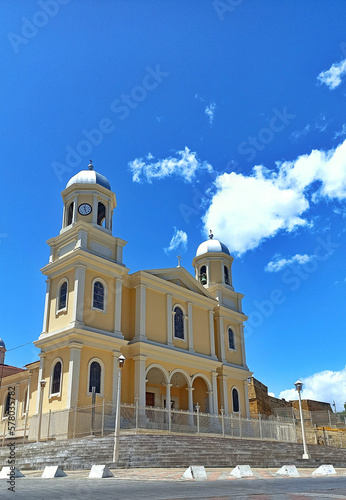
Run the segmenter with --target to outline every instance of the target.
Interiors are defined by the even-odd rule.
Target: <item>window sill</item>
[[[104,394],[102,393],[95,393],[97,397],[104,398]],[[87,396],[92,396],[92,393],[91,392],[87,392]]]
[[[51,395],[50,395],[49,399],[49,403],[53,402],[54,401],[61,401],[62,399],[61,394],[59,393]]]
[[[56,312],[56,317],[61,316],[59,315],[67,314],[67,308],[62,308],[64,309],[61,309],[57,311]]]
[[[103,314],[106,314],[106,310],[99,309],[92,306],[91,309],[92,311],[99,312]]]

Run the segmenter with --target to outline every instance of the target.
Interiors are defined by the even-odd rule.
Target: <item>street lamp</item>
[[[115,430],[114,448],[113,453],[113,463],[118,463],[119,457],[119,446],[120,424],[120,415],[121,393],[121,375],[122,369],[125,363],[125,357],[121,354],[118,359],[118,365],[119,369],[118,374],[118,381],[117,392],[116,407]]]
[[[40,389],[41,387],[40,393],[39,412],[39,420],[38,429],[37,442],[39,442],[41,437],[41,432],[42,414],[43,399],[45,384],[46,386],[46,382],[45,380],[41,380],[40,383]]]
[[[306,442],[305,433],[304,422],[302,408],[301,397],[301,393],[303,385],[303,383],[298,379],[296,383],[294,384],[296,389],[298,393],[299,401],[299,406],[301,423],[302,435],[304,453],[302,458],[305,459],[309,459],[311,458],[309,454],[308,453]]]

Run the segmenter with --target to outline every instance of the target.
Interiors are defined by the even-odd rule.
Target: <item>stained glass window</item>
[[[60,392],[61,374],[61,367],[62,369],[61,362],[59,361],[55,364],[53,372],[52,388],[51,392],[52,394],[56,394]]]
[[[93,307],[100,310],[104,310],[104,288],[103,284],[99,281],[94,282],[93,293]]]
[[[232,393],[233,411],[234,412],[239,412],[239,395],[237,389],[233,388]]]
[[[235,349],[234,334],[233,330],[230,328],[228,328],[228,337],[229,349]]]
[[[184,339],[184,315],[182,309],[179,307],[175,307],[174,312],[174,335],[175,337],[180,339]]]
[[[58,310],[60,310],[66,308],[67,298],[67,281],[64,281],[61,286],[60,288],[59,295],[59,305]]]
[[[90,366],[89,388],[89,390],[90,394],[92,392],[92,388],[95,387],[95,392],[98,394],[102,393],[101,392],[101,367],[99,363],[95,361],[93,361]]]

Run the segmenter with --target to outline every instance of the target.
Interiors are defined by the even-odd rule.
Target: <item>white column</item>
[[[112,409],[112,413],[115,413],[117,400],[117,388],[119,372],[119,366],[118,359],[121,353],[120,351],[114,350],[113,351],[112,355],[113,361],[113,376],[112,397],[112,402],[113,406]]]
[[[213,408],[214,414],[218,414],[218,394],[217,381],[217,377],[218,375],[216,371],[212,371],[211,373],[212,379],[212,384],[213,404]]]
[[[248,389],[248,383],[246,379],[244,382],[243,380],[244,388],[245,405],[246,413],[246,418],[250,418],[249,400]]]
[[[37,395],[36,404],[36,414],[40,413],[39,412],[40,395],[41,391],[41,387],[40,382],[42,379],[43,375],[44,361],[46,354],[42,352],[39,354],[40,360],[39,370],[38,377]]]
[[[77,342],[73,342],[69,344],[70,350],[68,381],[67,402],[66,409],[74,408],[76,406],[78,399],[79,388],[80,368],[80,364],[81,352],[82,344]]]
[[[15,419],[17,419],[21,416],[18,415],[18,409],[19,387],[19,383],[16,383],[15,386]]]
[[[209,286],[211,282],[210,279],[210,262],[208,259],[206,263],[207,280],[207,286]]]
[[[62,223],[62,227],[63,229],[66,225],[66,206],[64,202],[63,212]]]
[[[77,218],[77,212],[78,206],[77,208],[78,200],[78,196],[75,196],[74,199],[73,212],[73,216],[72,223],[75,223]]]
[[[93,195],[93,199],[92,216],[92,223],[96,225],[97,223],[98,205],[98,199],[97,195]]]
[[[168,294],[167,295],[167,344],[170,346],[174,345],[173,344],[173,319],[172,300],[172,295]]]
[[[193,392],[194,388],[190,387],[186,388],[186,389],[188,392],[188,410],[189,412],[193,412]]]
[[[228,398],[227,381],[228,377],[226,375],[222,375],[218,377],[221,383],[221,395],[220,393],[221,399],[221,404],[223,407],[225,411],[225,415],[229,414]]]
[[[78,263],[75,267],[74,297],[73,314],[72,322],[83,324],[83,316],[85,288],[85,278],[86,266],[79,264]]]
[[[209,400],[209,414],[214,414],[213,405],[213,391],[211,390],[207,392]]]
[[[224,330],[224,326],[223,317],[219,316],[217,319],[217,332],[218,350],[218,354],[219,360],[223,363],[225,363],[225,343]]]
[[[189,351],[194,352],[195,352],[193,348],[193,314],[192,303],[190,302],[188,302],[188,347]]]
[[[139,396],[139,406],[145,406],[146,402],[146,382],[145,367],[147,356],[140,354],[133,357],[135,364],[135,381],[134,394]]]
[[[135,328],[135,340],[146,340],[146,285],[140,284],[135,287],[136,291],[136,307]]]
[[[115,321],[114,332],[117,333],[121,333],[121,318],[122,298],[122,286],[123,282],[120,278],[115,278]]]
[[[49,303],[50,283],[50,281],[49,277],[46,281],[46,287],[45,304],[44,309],[43,328],[42,333],[46,333],[48,330],[48,323]]]
[[[107,212],[106,227],[109,230],[111,230],[111,202],[108,202]]]
[[[225,284],[224,273],[224,265],[222,261],[221,262],[221,276],[222,284]]]
[[[210,356],[214,358],[216,358],[215,351],[215,341],[214,322],[214,313],[211,309],[209,312],[209,321],[210,341]]]
[[[245,349],[244,332],[244,325],[240,325],[240,335],[242,355],[242,362],[243,366],[246,366],[246,356]]]
[[[171,388],[172,384],[167,383],[166,386],[166,408],[167,410],[170,409],[171,393]]]

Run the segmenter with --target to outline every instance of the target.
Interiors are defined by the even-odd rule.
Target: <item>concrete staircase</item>
[[[332,464],[336,467],[346,467],[346,449],[340,449],[324,446],[310,445],[311,460],[302,460],[303,448],[301,444],[254,440],[175,435],[128,434],[120,437],[120,454],[119,467],[125,468],[144,467],[187,467],[194,464],[210,467],[233,467],[239,464],[248,464],[254,467],[279,467],[286,464],[293,464],[306,467],[316,467],[323,463]],[[112,465],[112,458],[114,438],[108,436],[103,438],[91,437],[72,440],[43,442],[16,446],[16,467],[26,469],[43,469],[45,465],[62,465],[66,470],[89,469],[94,464],[105,464]],[[6,465],[9,451],[5,445],[0,452],[0,465]]]

